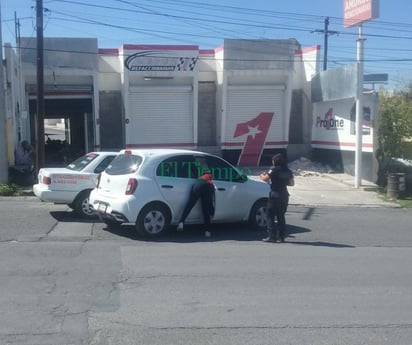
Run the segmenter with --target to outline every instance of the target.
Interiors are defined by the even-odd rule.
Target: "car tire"
[[[262,230],[266,230],[267,222],[267,200],[265,199],[259,199],[253,206],[250,213],[249,220],[250,225],[255,229]]]
[[[139,234],[145,237],[158,237],[165,233],[170,222],[171,216],[168,207],[161,203],[156,202],[147,205],[141,210],[138,216],[136,223],[136,229]]]
[[[79,193],[79,194],[76,198],[73,204],[74,204],[74,209],[76,214],[82,218],[88,219],[97,217],[96,216],[96,214],[92,207],[89,203],[89,200],[90,190],[86,190]]]

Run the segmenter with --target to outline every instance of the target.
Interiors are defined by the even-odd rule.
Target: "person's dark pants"
[[[211,192],[210,186],[206,184],[207,183],[196,183],[192,188],[186,205],[179,222],[184,222],[187,217],[192,209],[195,205],[198,200],[201,199],[202,210],[204,222],[204,225],[208,228],[211,222],[211,209],[213,206],[213,192]]]
[[[288,205],[289,197],[288,195],[284,195],[276,198],[269,198],[267,206],[267,227],[268,237],[270,238],[284,240],[286,235],[286,220],[285,216],[287,209]],[[275,223],[275,218],[277,221],[277,226]]]

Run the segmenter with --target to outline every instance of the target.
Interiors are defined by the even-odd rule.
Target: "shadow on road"
[[[322,247],[341,248],[355,248],[355,246],[335,243],[326,242],[318,241],[311,242],[307,241],[298,241],[290,240],[286,242],[297,245],[314,246]]]
[[[121,225],[114,227],[110,227],[105,226],[102,230],[117,236],[143,242],[172,243],[184,243],[207,242],[236,241],[248,242],[249,241],[259,241],[266,236],[266,231],[252,230],[248,224],[212,224],[211,229],[212,235],[209,239],[204,236],[204,232],[201,225],[188,225],[183,232],[176,232],[175,227],[171,227],[168,232],[161,237],[157,238],[147,238],[139,236],[136,231],[133,225]],[[313,242],[307,241],[294,241],[297,234],[310,232],[311,230],[306,228],[292,225],[287,225],[288,235],[286,242],[291,244],[313,246],[337,248],[354,248],[354,246],[328,242],[317,241]]]
[[[226,241],[240,241],[244,242],[251,241],[259,241],[267,235],[265,231],[252,229],[248,223],[233,224],[212,224],[210,230],[212,234],[211,238],[206,238],[204,234],[204,227],[201,225],[186,225],[184,231],[180,232],[176,232],[176,227],[172,226],[169,229],[164,235],[158,238],[149,238],[140,236],[133,225],[127,225],[109,226],[102,224],[102,230],[116,236],[136,241],[166,243],[166,242],[175,243],[215,242]],[[286,240],[289,244],[337,248],[355,248],[353,246],[327,242],[317,241],[312,242],[308,241],[296,241],[294,240],[298,234],[312,232],[308,228],[287,224],[287,230],[288,236]],[[96,223],[101,223],[98,217],[90,219],[84,219],[80,217],[73,211],[55,211],[50,212],[51,216],[59,222]],[[313,213],[313,209],[309,209],[306,214],[310,218]]]
[[[170,227],[169,231],[159,238],[148,238],[139,236],[133,225],[121,225],[113,227],[104,226],[102,231],[106,231],[118,236],[140,241],[149,242],[163,242],[186,243],[200,242],[239,241],[259,241],[264,237],[266,237],[266,231],[256,230],[251,229],[247,223],[233,224],[213,224],[210,228],[212,235],[210,238],[206,238],[204,234],[204,228],[200,225],[186,225],[183,232],[177,232],[175,227]],[[292,225],[288,225],[288,233],[291,235],[310,231],[309,229]]]
[[[77,213],[73,210],[68,210],[70,211],[54,211],[50,212],[50,215],[59,222],[72,222],[89,223],[93,223],[100,222],[99,218],[97,216],[89,219],[82,218],[76,214]]]

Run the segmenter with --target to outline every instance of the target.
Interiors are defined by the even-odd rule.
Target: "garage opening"
[[[75,159],[92,150],[94,146],[94,133],[92,111],[92,98],[59,98],[45,99],[44,129],[45,135],[45,166],[64,166],[71,162]],[[31,129],[31,137],[36,138],[35,130],[36,122],[36,115],[37,103],[36,99],[32,99],[29,104]]]

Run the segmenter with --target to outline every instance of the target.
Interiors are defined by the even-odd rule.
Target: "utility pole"
[[[8,183],[8,160],[6,134],[6,114],[4,82],[4,78],[3,59],[3,48],[2,35],[1,24],[0,27],[0,183],[4,184]],[[1,2],[0,4],[0,24],[1,22]]]
[[[327,17],[325,18],[324,27],[324,54],[323,69],[324,71],[327,70],[327,61],[328,43],[328,37],[329,17]]]
[[[327,62],[328,56],[327,58],[328,52],[328,36],[331,35],[338,34],[338,31],[332,31],[328,29],[329,25],[329,17],[326,17],[324,21],[324,29],[322,30],[315,30],[314,32],[324,33],[324,50],[323,69],[324,71],[327,70]]]
[[[37,39],[37,98],[36,121],[36,167],[37,173],[44,165],[44,148],[45,144],[44,135],[44,69],[43,24],[43,0],[36,0],[36,17]]]
[[[362,168],[363,132],[363,128],[362,124],[363,120],[363,85],[364,55],[364,45],[363,28],[361,23],[358,28],[357,51],[357,88],[356,111],[356,120],[355,124],[356,130],[356,139],[355,162],[355,175],[354,188],[360,188],[362,181]]]

